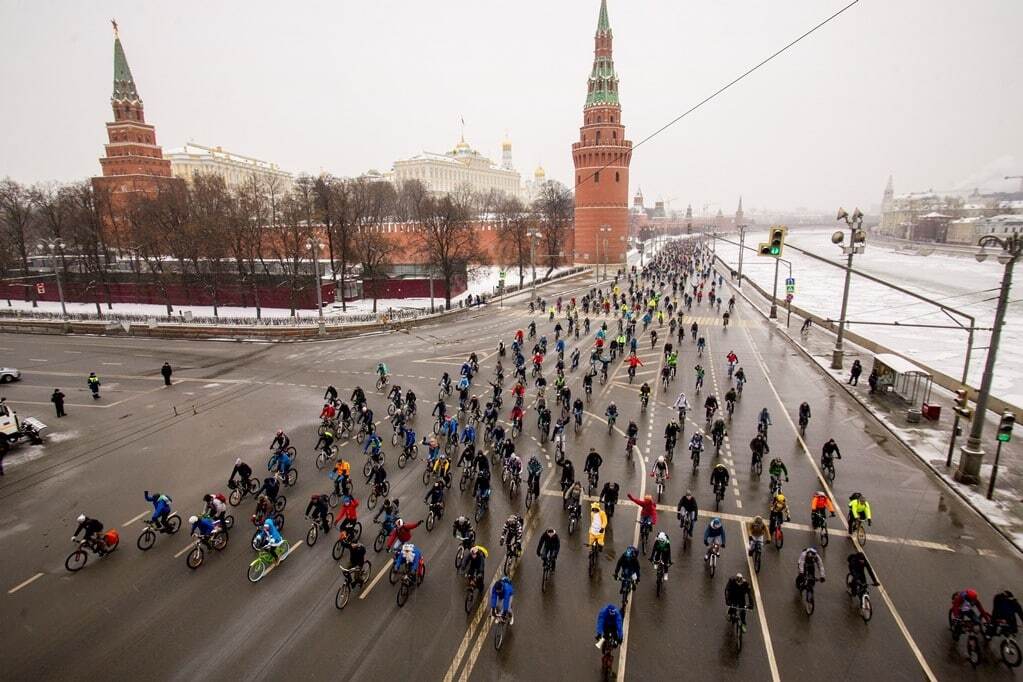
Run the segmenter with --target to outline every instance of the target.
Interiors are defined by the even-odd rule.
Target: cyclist
[[[672,563],[670,541],[667,534],[662,531],[657,536],[654,542],[650,557],[650,561],[656,564],[659,560],[664,566],[664,575],[663,580],[666,582],[668,578],[668,571]]]
[[[678,421],[673,418],[671,418],[666,425],[664,434],[665,440],[665,447],[666,451],[670,451],[674,449],[677,440],[677,436],[682,432],[682,428]]]
[[[683,519],[688,517],[690,521],[689,529],[687,534],[691,539],[696,520],[698,517],[698,505],[690,489],[680,498],[677,508],[677,518],[680,522],[680,527],[685,527],[682,523]]]
[[[865,554],[858,550],[857,552],[850,554],[847,558],[849,573],[852,577],[855,586],[866,585],[868,574],[873,585],[878,586],[879,582]],[[854,588],[854,594],[858,591]]]
[[[623,624],[622,619],[622,614],[614,604],[608,603],[598,614],[596,622],[596,634],[595,638],[598,642],[602,639],[609,644],[612,649],[618,646],[623,639],[622,628]]]
[[[203,496],[204,506],[203,515],[208,516],[226,524],[227,502],[223,495],[219,493],[207,494]]]
[[[388,373],[388,371],[385,363],[379,362],[375,370],[378,376],[378,380],[386,382]]]
[[[657,515],[656,504],[651,495],[645,495],[642,500],[635,498],[631,494],[627,494],[628,499],[640,507],[640,524],[652,527],[656,525],[657,521]]]
[[[1006,590],[995,595],[991,613],[991,621],[1002,634],[1014,635],[1018,632],[1017,619],[1023,622],[1023,609],[1011,591]]]
[[[743,387],[747,380],[746,376],[742,367],[739,367],[735,374],[735,383],[738,393],[741,394]]]
[[[233,489],[237,486],[244,490],[248,489],[249,481],[252,475],[252,470],[250,466],[237,457],[227,484],[229,488]],[[239,479],[238,483],[234,483],[237,475]]]
[[[767,541],[767,534],[768,530],[761,516],[757,515],[751,522],[748,549],[748,554],[752,556],[757,545],[763,546]]]
[[[402,519],[398,518],[395,522],[395,527],[388,538],[386,545],[389,549],[396,549],[407,543],[410,543],[412,536],[412,531],[419,527],[424,522],[421,520],[411,524],[405,523]]]
[[[967,620],[978,624],[990,621],[990,615],[985,610],[978,594],[975,589],[967,589],[953,593],[952,600],[951,610],[956,620],[961,621]]]
[[[154,510],[149,522],[159,530],[166,528],[167,520],[171,512],[171,498],[161,493],[155,492],[151,494],[148,490],[144,492],[144,496],[147,501],[152,503]]]
[[[279,562],[279,548],[283,545],[284,540],[272,517],[268,516],[264,521],[255,543],[260,548],[269,551],[273,559],[273,565],[276,566]]]
[[[540,475],[543,468],[541,463],[535,455],[530,457],[527,467],[527,486],[534,496],[539,496],[539,491]]]
[[[704,447],[703,438],[703,434],[697,431],[692,436],[688,447],[693,457],[698,457]]]
[[[769,529],[772,536],[774,536],[776,529],[780,527],[783,521],[790,521],[789,509],[785,495],[779,492],[771,501],[769,508]]]
[[[489,498],[491,489],[491,479],[489,467],[484,468],[478,468],[473,490],[473,496],[478,504]]]
[[[588,474],[592,471],[599,479],[599,469],[603,462],[603,460],[599,453],[596,452],[595,448],[591,447],[584,463],[584,473]]]
[[[103,524],[99,520],[88,517],[84,514],[79,514],[76,520],[78,525],[71,539],[75,540],[79,534],[83,534],[83,541],[89,546],[99,555],[103,555],[107,553],[106,547],[100,535],[103,530]]]
[[[644,405],[648,404],[650,396],[651,389],[648,383],[644,382],[640,388],[640,396],[642,404]]]
[[[324,400],[330,403],[334,403],[337,402],[338,396],[338,392],[336,388],[332,385],[328,385],[328,386],[323,397]]]
[[[686,414],[690,406],[684,392],[680,392],[673,404],[673,407],[678,410],[679,422],[684,423]]]
[[[327,495],[314,494],[312,495],[305,511],[306,518],[311,518],[314,522],[318,521],[321,528],[324,533],[330,532],[330,523],[328,522],[327,515],[329,510],[328,497]]]
[[[574,402],[572,406],[572,411],[574,420],[577,425],[581,425],[584,408],[584,403],[582,399],[577,397]]]
[[[336,408],[332,402],[326,402],[323,407],[319,416],[319,417],[324,423],[333,421],[336,415]]]
[[[677,371],[678,357],[678,350],[671,350],[667,356],[667,365],[670,377],[674,377]]]
[[[536,553],[543,563],[550,562],[553,569],[560,550],[560,538],[554,528],[548,528],[541,536],[537,546]]]
[[[738,573],[728,581],[725,591],[725,599],[729,618],[734,618],[737,610],[743,632],[747,631],[746,612],[754,608],[755,602],[751,587],[742,574]]]
[[[814,529],[819,528],[825,525],[825,513],[829,511],[831,517],[835,517],[835,510],[830,498],[821,491],[816,491],[811,500],[810,506],[812,525]]]
[[[636,439],[638,432],[638,426],[634,421],[630,420],[626,430],[626,434],[628,441],[629,439],[630,446],[634,446],[636,443]]]
[[[410,541],[406,541],[400,547],[400,551],[396,552],[393,569],[397,574],[407,564],[412,575],[418,576],[422,570],[423,559],[421,550]]]
[[[758,433],[750,442],[750,447],[752,454],[751,462],[754,464],[757,462],[762,462],[764,455],[769,453],[770,451],[769,445],[763,435]]]
[[[580,481],[576,481],[563,493],[563,500],[564,508],[570,512],[570,515],[574,515],[578,519],[581,514],[581,506],[580,502],[582,494],[582,489]]]
[[[521,543],[524,529],[524,525],[522,517],[512,513],[506,520],[499,543],[502,546],[508,546],[509,550],[517,554],[521,552]]]
[[[737,399],[737,393],[734,387],[730,387],[725,396],[726,405],[728,413],[731,414],[734,410],[735,403]]]
[[[699,363],[694,368],[695,375],[696,381],[696,391],[699,392],[703,385],[704,381],[705,371]]]
[[[555,462],[556,465],[562,467],[562,472],[560,484],[563,492],[569,488],[575,481],[574,470],[574,466],[571,460],[566,458],[561,462]]]
[[[374,522],[380,521],[380,516],[384,517],[382,524],[383,530],[389,534],[394,528],[399,518],[399,512],[400,502],[397,498],[391,499],[385,498],[382,506],[376,513],[373,518]]]
[[[697,346],[698,354],[702,356],[702,353],[706,345],[706,341],[704,337],[700,336],[697,341]]]
[[[725,491],[730,480],[730,475],[728,469],[721,463],[719,463],[713,468],[710,479],[711,485],[716,495],[720,489],[723,497],[724,490]]]
[[[805,401],[800,404],[798,412],[798,422],[800,426],[805,427],[808,423],[811,417],[811,410],[809,404]]]
[[[354,532],[357,519],[357,509],[359,505],[359,500],[350,495],[344,495],[341,499],[341,505],[336,519],[338,531],[350,537]],[[384,504],[390,504],[386,500]],[[397,504],[397,500],[395,500],[395,505]]]
[[[609,481],[604,484],[599,497],[598,501],[602,503],[608,518],[613,517],[615,507],[618,501],[620,489],[617,482]]]
[[[333,430],[329,427],[325,427],[319,437],[316,445],[314,448],[315,451],[320,451],[324,453],[325,457],[329,457],[335,437]]]
[[[608,403],[605,413],[605,417],[607,418],[609,425],[613,424],[616,420],[618,416],[618,408],[613,400]]]
[[[366,399],[365,394],[361,386],[356,386],[351,395],[350,401],[354,406],[359,407],[366,404]]]
[[[777,488],[777,490],[781,490],[781,477],[784,475],[786,483],[789,481],[789,477],[787,468],[781,458],[776,457],[771,460],[768,468],[770,476],[772,489]]]
[[[834,459],[841,459],[840,451],[834,439],[830,438],[822,447],[821,460],[820,459],[822,469],[830,468],[833,464]]]
[[[205,515],[201,516],[192,515],[188,520],[190,525],[190,534],[201,539],[208,539],[216,529],[216,525],[213,519]]]
[[[616,581],[620,579],[631,578],[635,586],[638,585],[640,577],[640,570],[639,555],[635,546],[629,545],[619,558],[614,571],[614,578]]]
[[[726,433],[726,427],[725,422],[721,417],[717,418],[712,426],[711,433],[713,441],[718,449],[723,442],[723,439]]]
[[[599,503],[595,502],[591,504],[590,513],[591,511],[588,539],[588,545],[596,545],[598,552],[603,548],[607,523],[607,517]]]
[[[657,482],[658,478],[662,483],[671,478],[667,468],[667,462],[665,456],[661,455],[655,462],[653,466],[650,474]]]
[[[440,398],[431,412],[431,416],[435,416],[442,425],[445,421],[446,413],[446,404],[444,400]]]
[[[363,454],[367,454],[371,449],[372,451],[371,455],[375,460],[381,454],[382,440],[377,433],[373,432],[368,435],[363,444]]]
[[[452,526],[453,530],[453,536],[459,539],[463,545],[469,541],[474,535],[474,531],[470,521],[464,514],[457,517],[454,521]]]
[[[712,417],[717,410],[719,406],[717,398],[712,393],[706,397],[704,406],[706,411],[706,421],[709,423]]]
[[[424,500],[428,509],[436,508],[442,511],[444,507],[444,501],[445,485],[443,481],[437,480],[428,490]]]
[[[510,578],[506,574],[492,586],[490,600],[491,615],[496,618],[501,617],[507,617],[510,626],[514,623],[514,617],[511,608],[511,604],[514,593],[514,589]],[[497,610],[497,604],[500,599],[501,603],[501,610]]]
[[[720,538],[720,545],[723,549],[726,545],[726,531],[719,517],[712,518],[704,532],[703,543],[708,547],[704,557],[705,562],[709,561],[712,541],[716,541]]]
[[[772,425],[772,422],[767,407],[763,407],[758,416],[758,433],[762,433],[766,437],[768,427]]]
[[[816,579],[823,583],[825,580],[825,571],[823,562],[815,547],[810,546],[803,550],[797,561],[798,573],[796,585],[798,589],[803,589],[808,579]]]
[[[417,397],[411,386],[406,392],[405,396],[405,400],[408,412],[411,414],[415,414],[416,410],[416,403]]]
[[[848,532],[853,533],[853,523],[854,519],[867,522],[868,526],[872,524],[872,518],[870,505],[862,493],[856,492],[850,496],[848,506]]]
[[[469,550],[468,557],[465,563],[464,575],[468,578],[474,580],[476,584],[482,589],[482,583],[485,570],[485,562],[488,555],[486,548],[480,545],[475,545]]]
[[[383,463],[381,462],[377,462],[372,465],[368,482],[377,493],[379,495],[383,493],[387,480],[387,473]]]
[[[290,443],[290,437],[281,429],[277,429],[275,436],[270,445],[270,450],[278,451],[289,447]]]

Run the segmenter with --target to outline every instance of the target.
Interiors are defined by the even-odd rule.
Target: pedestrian
[[[868,378],[868,383],[870,387],[869,393],[874,394],[877,390],[878,383],[879,377],[877,370],[873,368]]]
[[[170,386],[171,384],[172,366],[166,361],[161,368],[161,373],[163,377],[166,386]]]
[[[851,368],[851,372],[848,384],[853,385],[858,385],[858,379],[862,372],[862,366],[859,360],[855,360]]]
[[[94,372],[90,372],[87,382],[89,388],[92,393],[93,400],[97,400],[100,398],[99,391],[100,385],[101,385],[99,377]]]
[[[807,334],[812,324],[812,320],[810,318],[806,318],[800,329],[800,334]]]
[[[59,388],[55,388],[51,396],[51,402],[55,403],[56,415],[59,418],[66,416],[66,413],[64,409],[64,403],[66,396]]]

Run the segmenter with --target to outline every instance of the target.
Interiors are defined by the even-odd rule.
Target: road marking
[[[123,365],[123,363],[117,362],[103,362],[100,364],[110,366],[119,366]]]
[[[187,546],[175,554],[172,558],[178,558],[182,555],[194,548],[195,544],[194,541]]]
[[[62,352],[69,354],[82,354],[82,351],[69,350],[65,350]]]
[[[390,559],[382,568],[366,589],[360,593],[359,598],[361,600],[365,598],[385,574],[389,573],[391,567],[393,563],[393,559]],[[388,550],[389,554],[390,550]]]
[[[768,386],[781,407],[781,411],[789,425],[792,429],[806,457],[832,502],[838,508],[837,500],[827,481],[821,473],[817,465],[797,427],[793,422],[776,388],[767,371],[766,365],[748,329],[744,330],[755,358],[764,373]],[[936,678],[889,596],[883,584],[881,584],[879,591],[896,622],[903,636],[917,660],[927,678],[932,682],[936,682]],[[863,548],[856,539],[852,538],[853,545],[862,552]]]
[[[143,517],[150,513],[149,511],[145,511],[123,523],[121,527],[127,527],[131,525]]]
[[[750,578],[751,585],[754,593],[756,607],[764,638],[764,642],[769,665],[771,669],[772,679],[776,682],[780,680],[779,672],[773,649],[773,644],[769,632],[765,609],[759,588],[758,577],[753,565],[751,556],[746,551],[746,557]],[[747,537],[747,527],[745,522],[741,523],[743,537]]]
[[[40,572],[12,588],[8,592],[9,595],[12,595],[29,585],[44,575],[44,573]]]
[[[48,362],[48,360],[46,359],[33,358],[29,358],[29,361],[36,362]]]

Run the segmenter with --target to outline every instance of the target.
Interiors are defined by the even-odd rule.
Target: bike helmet
[[[753,522],[754,525],[763,525],[763,521],[762,517],[758,515],[754,517]]]
[[[84,513],[82,513],[76,519],[78,523],[83,523],[85,522],[87,517]]]
[[[401,552],[403,557],[406,561],[410,561],[414,558],[415,550],[415,546],[411,543],[405,543],[402,547]]]
[[[664,456],[662,454],[660,457],[659,455],[657,462],[662,465],[666,463],[666,460]]]
[[[198,517],[194,515],[193,515],[189,517],[188,522],[193,525],[197,523],[198,521]]]
[[[237,458],[236,457],[235,466],[239,466],[242,462],[241,458]]]
[[[966,599],[975,601],[979,601],[979,596],[975,589],[965,589],[963,593]]]
[[[716,530],[720,528],[721,528],[722,524],[721,519],[716,517],[711,520],[710,524],[711,528],[715,529]]]
[[[779,503],[785,503],[786,499],[784,494],[783,493],[779,493],[775,496],[775,500]]]
[[[470,549],[469,555],[470,553],[470,556],[474,557],[478,556],[479,552],[479,547],[475,546]]]
[[[600,511],[600,507],[599,503],[595,502],[591,504],[591,512],[595,513],[599,513]]]
[[[557,534],[556,530],[552,527],[553,528],[548,528],[545,532],[545,533],[548,537],[552,537],[556,535]]]
[[[734,578],[735,581],[739,583],[745,582],[745,579],[742,573],[737,573]]]
[[[284,435],[284,431],[282,429],[278,429],[276,433],[277,436],[281,436]]]
[[[658,542],[664,542],[668,541],[668,537],[666,533],[662,531],[663,532],[660,532],[656,538],[657,543]]]
[[[396,528],[400,528],[404,526],[404,523],[403,519],[398,518],[395,524]]]
[[[631,558],[637,556],[637,550],[634,545],[630,545],[624,550],[624,555]]]

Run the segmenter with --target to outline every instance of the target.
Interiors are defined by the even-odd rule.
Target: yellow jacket
[[[602,545],[604,544],[604,537],[607,524],[607,518],[605,513],[602,509],[595,512],[591,511],[588,541],[591,545],[595,543]]]

